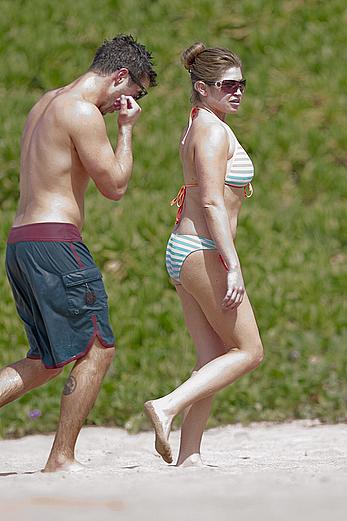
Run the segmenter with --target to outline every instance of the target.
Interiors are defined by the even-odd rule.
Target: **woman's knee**
[[[254,369],[260,365],[264,358],[264,351],[262,343],[260,339],[259,339],[246,349],[243,349],[248,352],[249,357],[250,369]]]

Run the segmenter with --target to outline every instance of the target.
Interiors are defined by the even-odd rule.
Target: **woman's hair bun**
[[[206,46],[201,42],[196,42],[190,47],[183,51],[181,55],[181,60],[184,66],[189,71],[194,62],[197,56],[206,49]]]

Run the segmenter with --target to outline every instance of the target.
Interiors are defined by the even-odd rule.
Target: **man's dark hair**
[[[97,50],[94,58],[89,70],[101,75],[109,75],[124,67],[128,69],[131,77],[134,82],[140,82],[146,76],[150,82],[150,86],[156,86],[156,73],[153,68],[153,61],[151,53],[143,45],[139,43],[130,35],[119,34],[110,41],[106,40]]]

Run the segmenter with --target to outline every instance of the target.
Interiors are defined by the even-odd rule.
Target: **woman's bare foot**
[[[86,469],[86,467],[77,461],[73,460],[62,459],[58,461],[49,461],[46,465],[42,472],[46,473],[59,472],[57,471],[72,472],[78,472]]]
[[[155,432],[155,449],[162,457],[167,463],[172,463],[173,460],[171,448],[169,442],[169,437],[173,418],[166,415],[158,406],[154,401],[147,401],[144,405],[144,409],[148,417],[151,422]]]
[[[176,463],[176,467],[184,467],[182,468],[189,467],[195,467],[199,468],[206,467],[206,466],[202,461],[201,456],[199,453],[195,453],[185,459],[184,461]]]

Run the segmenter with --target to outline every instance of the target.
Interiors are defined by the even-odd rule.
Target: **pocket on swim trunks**
[[[67,304],[69,315],[79,315],[85,312],[90,311],[96,312],[97,311],[107,307],[107,295],[104,286],[101,273],[99,269],[95,267],[91,267],[64,274],[62,276],[67,298]]]

